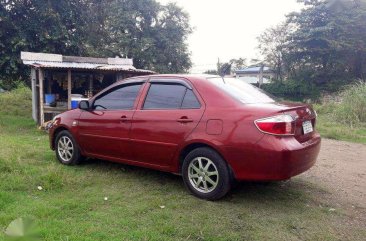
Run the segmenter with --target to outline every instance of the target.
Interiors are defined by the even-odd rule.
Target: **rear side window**
[[[195,95],[192,90],[188,89],[187,88],[185,96],[182,103],[182,108],[185,109],[197,109],[201,107],[200,103],[197,99]]]
[[[192,108],[193,109],[200,108],[200,104],[193,92],[189,89],[182,85],[178,84],[170,84],[152,83],[147,94],[143,108],[144,109],[182,109],[180,108],[188,109]]]
[[[142,85],[142,83],[131,85],[126,85],[121,87],[117,87],[108,92],[97,99],[95,101],[93,105],[95,110],[124,110],[133,109],[134,104],[137,96]]]

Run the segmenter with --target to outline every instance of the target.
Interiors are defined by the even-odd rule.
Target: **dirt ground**
[[[352,216],[359,222],[366,222],[366,145],[326,139],[322,139],[322,147],[316,164],[308,171],[298,177],[314,184],[324,189],[326,199],[336,210],[338,207],[348,211],[348,214]]]

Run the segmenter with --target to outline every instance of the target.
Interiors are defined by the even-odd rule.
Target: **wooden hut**
[[[32,117],[39,125],[43,125],[47,121],[51,119],[57,114],[73,108],[73,104],[79,99],[91,97],[106,87],[117,81],[130,77],[150,74],[154,73],[153,71],[138,69],[134,68],[132,59],[118,58],[93,58],[87,57],[65,56],[57,54],[53,54],[26,52],[21,52],[21,58],[24,64],[31,67],[32,105]]]

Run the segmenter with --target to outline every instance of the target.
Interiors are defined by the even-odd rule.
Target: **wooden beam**
[[[71,81],[71,71],[69,68],[67,77],[68,85],[68,109],[71,109],[71,95],[72,91],[71,90],[72,86]]]
[[[40,68],[38,72],[39,72],[39,94],[40,102],[39,100],[40,106],[39,110],[40,112],[40,125],[42,126],[44,123],[44,70]]]

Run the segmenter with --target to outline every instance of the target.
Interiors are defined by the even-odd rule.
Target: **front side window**
[[[137,97],[140,89],[142,85],[142,83],[137,84],[120,86],[119,86],[113,89],[100,97],[98,97],[95,101],[93,105],[94,109],[99,110],[126,110],[133,109],[134,104]]]
[[[193,91],[184,86],[180,84],[168,83],[170,84],[164,83],[152,83],[147,94],[143,108],[144,109],[195,109],[200,108],[200,104],[193,92]]]

